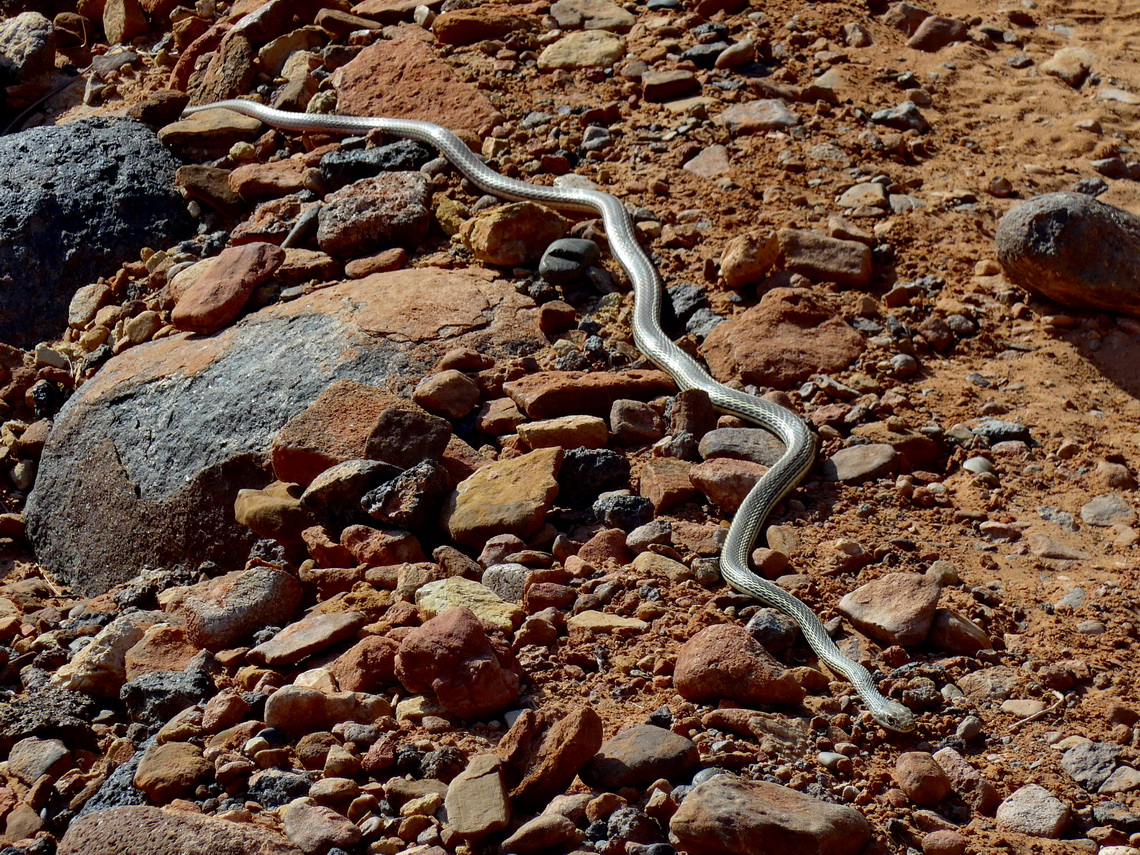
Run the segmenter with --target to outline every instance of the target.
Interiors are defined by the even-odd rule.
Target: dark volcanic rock
[[[1140,315],[1140,276],[1134,262],[1140,250],[1140,218],[1124,210],[1102,203],[1084,194],[1061,192],[1039,196],[1009,211],[1000,221],[995,238],[999,260],[1009,280],[1033,293],[1074,308],[1095,308]]]
[[[74,741],[90,734],[90,718],[96,710],[91,698],[84,694],[58,689],[40,689],[22,697],[18,697],[0,704],[0,751],[6,754],[17,741],[29,736],[41,736],[61,738],[69,745],[74,745]]]
[[[66,327],[68,306],[75,289],[114,272],[123,258],[136,258],[142,246],[166,246],[192,233],[193,223],[173,182],[179,163],[148,126],[132,120],[89,119],[61,126],[37,128],[0,139],[0,340],[25,347],[59,335]]]
[[[120,693],[121,700],[134,720],[151,728],[158,727],[182,710],[204,700],[213,694],[214,686],[206,671],[209,654],[199,654],[184,671],[155,671],[144,674],[125,684]]]
[[[114,769],[95,793],[86,802],[76,819],[91,813],[121,806],[133,806],[145,804],[147,800],[145,794],[134,786],[134,777],[146,749],[156,742],[155,737],[151,737],[140,744],[131,758]]]
[[[500,358],[530,353],[546,340],[538,330],[535,304],[490,273],[405,270],[332,286],[290,303],[273,305],[210,337],[172,336],[130,349],[112,360],[71,398],[56,420],[26,512],[28,531],[40,561],[78,591],[95,595],[151,566],[182,567],[212,560],[222,571],[242,568],[255,536],[234,521],[234,501],[238,488],[261,488],[273,480],[268,457],[274,434],[338,378],[364,381],[423,373],[448,349],[466,346]]]

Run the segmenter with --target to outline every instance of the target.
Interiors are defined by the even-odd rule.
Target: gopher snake
[[[774,433],[787,446],[784,454],[751,490],[733,520],[720,559],[721,574],[731,586],[792,617],[819,658],[851,682],[876,720],[889,729],[907,731],[914,727],[914,718],[908,708],[881,695],[867,670],[841,653],[816,615],[795,597],[749,570],[749,553],[771,509],[801,480],[814,462],[815,438],[803,420],[786,408],[722,385],[666,335],[660,324],[662,286],[658,273],[638,243],[631,218],[622,203],[612,195],[596,190],[535,185],[501,176],[485,165],[455,134],[435,124],[413,120],[284,112],[246,100],[228,100],[187,109],[188,113],[209,109],[230,109],[283,130],[361,135],[375,130],[433,145],[470,181],[484,191],[503,198],[532,201],[558,208],[601,215],[612,253],[632,280],[635,298],[633,326],[635,344],[652,362],[671,375],[679,389],[703,389],[718,410],[750,421]]]

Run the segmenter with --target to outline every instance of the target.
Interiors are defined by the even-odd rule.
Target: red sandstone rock
[[[171,315],[171,322],[180,329],[205,334],[213,333],[226,326],[235,319],[256,287],[271,276],[284,260],[286,254],[278,247],[266,242],[227,248],[214,259],[208,262],[209,267],[181,297]]]
[[[815,374],[842,370],[859,357],[864,348],[862,336],[809,294],[800,290],[777,288],[766,293],[759,304],[717,326],[704,341],[702,351],[715,378],[723,382],[734,379],[763,386],[786,388]]]
[[[500,122],[501,115],[478,89],[460,80],[448,65],[436,58],[431,48],[415,39],[406,37],[394,41],[386,40],[375,42],[332,76],[338,93],[338,108],[344,114],[364,116],[387,116],[436,122],[445,115],[450,129],[478,132]]]
[[[740,626],[726,624],[706,628],[687,642],[678,653],[674,679],[678,692],[687,699],[696,702],[716,703],[725,699],[747,704],[797,704],[804,698],[804,691],[788,671]]]
[[[502,711],[518,700],[519,675],[504,667],[478,619],[470,609],[457,607],[443,613],[410,632],[401,643],[396,665],[397,676],[408,690],[414,692],[433,691],[447,712],[462,718],[483,718]]]

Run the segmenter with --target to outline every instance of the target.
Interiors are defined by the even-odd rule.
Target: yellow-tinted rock
[[[416,593],[416,603],[427,620],[452,608],[462,606],[470,609],[478,618],[511,633],[522,622],[524,611],[516,605],[505,601],[485,585],[460,577],[452,577],[447,579],[429,583],[419,588]]]
[[[531,202],[517,202],[499,207],[464,222],[459,231],[460,238],[479,261],[500,265],[511,266],[536,262],[551,243],[567,234],[570,222],[550,208]]]
[[[543,448],[518,457],[502,460],[484,466],[459,484],[448,500],[442,515],[442,524],[456,543],[480,549],[490,537],[501,534],[515,534],[524,539],[535,533],[541,526],[558,490],[557,478],[563,455],[562,448]]]

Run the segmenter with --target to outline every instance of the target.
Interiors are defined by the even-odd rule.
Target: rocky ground
[[[3,578],[0,591],[0,853],[547,853],[1137,853],[1140,849],[1140,696],[1129,668],[1139,609],[1135,593],[1140,309],[1132,260],[1140,249],[1140,162],[1129,143],[1140,113],[1139,7],[1052,2],[877,4],[665,0],[505,3],[315,0],[89,0],[21,3],[0,1],[0,340]],[[801,412],[819,434],[818,465],[775,513],[753,565],[814,609],[842,649],[917,715],[915,731],[895,734],[873,722],[849,684],[818,662],[789,620],[724,586],[715,563],[731,515],[781,446],[676,387],[633,348],[629,286],[596,219],[487,198],[428,148],[375,134],[350,139],[279,131],[226,110],[181,117],[184,106],[243,96],[283,109],[428,119],[453,129],[496,170],[534,183],[597,187],[622,199],[666,284],[665,327],[719,379]]]

